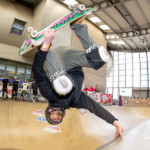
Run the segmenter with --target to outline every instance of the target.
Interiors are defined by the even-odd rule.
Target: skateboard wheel
[[[37,30],[33,30],[32,32],[31,30],[31,36],[32,38],[36,38],[38,34],[38,31]]]
[[[30,34],[31,31],[33,31],[33,27],[28,27],[27,30]]]
[[[85,9],[85,5],[81,4],[79,4],[78,7],[79,10],[82,11]]]
[[[69,9],[73,9],[74,6],[70,4],[69,6],[68,4],[68,7]]]

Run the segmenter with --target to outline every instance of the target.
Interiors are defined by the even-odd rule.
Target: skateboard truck
[[[73,13],[75,14],[79,13],[79,12],[84,10],[85,9],[85,5],[81,4],[77,4],[79,5],[71,5],[67,6],[70,8],[68,9],[73,9]]]

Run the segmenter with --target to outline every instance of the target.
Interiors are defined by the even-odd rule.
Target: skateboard
[[[56,31],[67,25],[72,23],[77,20],[79,20],[83,17],[85,17],[91,14],[93,10],[94,11],[98,10],[97,9],[93,8],[84,8],[86,7],[82,4],[78,4],[80,5],[74,5],[76,6],[70,5],[68,6],[70,10],[71,8],[73,11],[69,14],[62,18],[58,20],[46,27],[42,29],[38,32],[39,31],[35,30],[31,27],[30,26],[27,30],[30,34],[31,36],[25,40],[21,47],[19,51],[19,55],[23,55],[26,51],[27,52],[32,49],[38,46],[41,46],[43,42],[44,31],[49,28],[50,29],[54,29],[54,31]]]

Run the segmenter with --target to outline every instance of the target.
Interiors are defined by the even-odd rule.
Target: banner
[[[101,93],[94,92],[90,91],[87,91],[87,95],[92,98],[92,99],[98,103],[100,103],[100,101]]]
[[[8,86],[8,97],[12,97],[12,86]]]
[[[111,103],[112,95],[113,94],[109,94],[101,93],[101,103]]]

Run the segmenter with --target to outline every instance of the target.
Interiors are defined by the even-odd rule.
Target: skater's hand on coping
[[[44,40],[43,44],[46,45],[50,45],[55,36],[55,34],[54,29],[48,29],[44,31]],[[41,50],[46,51],[49,49],[43,49],[45,48],[41,47]]]
[[[116,132],[113,138],[113,140],[120,136],[123,140],[123,133],[122,135],[123,129],[123,128],[120,123],[116,120],[115,120],[113,124],[116,128]]]

